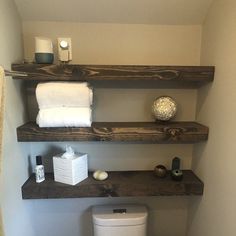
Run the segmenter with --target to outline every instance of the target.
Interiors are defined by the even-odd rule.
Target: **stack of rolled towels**
[[[41,127],[90,127],[92,122],[92,112],[91,108],[93,100],[93,94],[92,90],[87,83],[69,82],[49,82],[45,83],[38,83],[36,90],[36,97],[39,107],[39,111],[36,119],[36,123]]]

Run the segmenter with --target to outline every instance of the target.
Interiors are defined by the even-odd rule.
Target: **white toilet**
[[[147,215],[147,210],[145,206],[137,205],[109,205],[109,206],[106,205],[102,206],[94,206],[92,210],[93,221],[94,231],[94,236],[146,236]]]

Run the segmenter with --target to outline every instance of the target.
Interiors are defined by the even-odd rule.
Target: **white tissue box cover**
[[[88,169],[87,158],[87,154],[81,153],[75,153],[75,157],[73,159],[69,159],[61,158],[62,154],[53,157],[53,158],[54,180],[58,182],[64,183],[66,184],[75,185],[82,181],[88,177]]]

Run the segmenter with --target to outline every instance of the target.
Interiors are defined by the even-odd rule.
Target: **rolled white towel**
[[[91,127],[92,120],[91,113],[91,109],[89,108],[66,108],[62,107],[60,108],[53,108],[43,109],[39,110],[39,112],[37,116],[36,122],[39,126],[40,127]]]
[[[89,88],[87,83],[73,82],[47,82],[45,83],[39,83],[36,88],[36,96],[39,108],[40,109],[60,107],[89,107],[92,105],[93,99],[93,93],[91,88]]]

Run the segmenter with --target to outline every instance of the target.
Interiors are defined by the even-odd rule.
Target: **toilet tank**
[[[93,221],[94,231],[94,236],[146,236],[147,214],[147,210],[145,206],[139,205],[105,205],[103,206],[94,206],[92,210]]]

